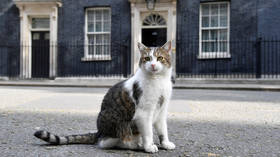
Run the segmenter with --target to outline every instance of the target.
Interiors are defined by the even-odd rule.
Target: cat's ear
[[[170,41],[168,41],[160,48],[162,48],[169,53],[171,52],[172,43],[171,39]]]
[[[138,44],[138,48],[142,54],[142,52],[146,52],[146,51],[148,48],[143,44],[139,42],[138,42],[137,46]]]

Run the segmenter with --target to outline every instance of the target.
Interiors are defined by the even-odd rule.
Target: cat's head
[[[171,67],[171,41],[169,41],[160,47],[147,47],[141,43],[138,43],[138,47],[141,54],[140,63],[139,61],[139,66],[142,70],[151,74],[160,74],[164,73],[170,69]]]

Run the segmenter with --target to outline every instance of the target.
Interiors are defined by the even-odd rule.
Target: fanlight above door
[[[166,21],[165,20],[162,16],[158,14],[152,13],[143,20],[143,24],[141,25],[146,26],[164,26],[166,25]]]

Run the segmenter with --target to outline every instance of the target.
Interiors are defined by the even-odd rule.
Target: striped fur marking
[[[98,137],[98,133],[92,133],[77,135],[62,136],[62,137],[55,135],[46,131],[40,130],[41,131],[36,131],[34,134],[34,136],[47,142],[50,144],[54,145],[71,144],[94,144],[97,142],[99,135]]]
[[[134,100],[134,96],[138,101],[137,94],[133,94],[133,88],[132,90],[131,97],[129,91],[128,92],[126,88],[124,88],[124,81],[115,85],[111,88],[109,90],[105,96],[102,102],[101,110],[98,116],[97,121],[97,128],[102,138],[106,137],[115,138],[124,138],[124,137],[133,135],[133,134],[138,132],[137,128],[134,124],[132,120],[134,116],[136,103]],[[138,90],[138,85],[135,85],[134,87],[136,91],[140,91]]]
[[[159,61],[163,64],[168,67],[171,67],[171,57],[169,53],[165,49],[160,47],[161,48],[156,48],[153,54],[154,56],[158,58],[158,57],[162,57],[162,58],[161,60],[157,60]]]
[[[163,105],[164,101],[164,97],[161,95],[159,98],[158,103],[160,106],[161,107]]]
[[[139,86],[139,83],[137,82],[136,81],[133,85],[133,98],[135,99],[136,105],[139,103],[139,100],[142,95],[143,92]]]
[[[34,134],[34,136],[47,142],[51,144],[57,145],[60,144],[60,140],[58,136],[52,134],[46,131],[40,130],[41,131],[36,131]]]

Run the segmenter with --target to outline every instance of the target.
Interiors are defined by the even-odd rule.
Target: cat
[[[167,112],[169,101],[171,97],[172,91],[171,75],[172,71],[171,60],[171,41],[169,41],[160,47],[147,47],[141,43],[138,43],[138,48],[141,54],[139,63],[139,67],[134,76],[113,86],[107,93],[102,101],[101,110],[98,115],[97,120],[97,132],[79,135],[62,136],[58,136],[43,130],[38,131],[34,133],[34,136],[47,142],[54,145],[69,144],[94,144],[98,143],[98,147],[105,149],[113,148],[136,149],[140,149],[150,153],[158,152],[158,148],[153,141],[153,125],[157,132],[160,143],[163,148],[168,150],[175,149],[175,144],[169,141],[167,126]]]

